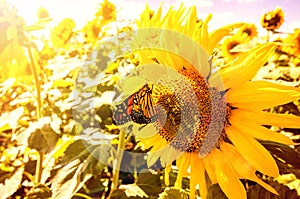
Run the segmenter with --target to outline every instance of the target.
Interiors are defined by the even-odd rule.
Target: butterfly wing
[[[156,113],[154,107],[152,95],[152,91],[148,85],[149,84],[145,84],[135,95],[133,101],[133,106],[131,116],[132,121],[139,124],[148,124],[155,121],[156,117]]]
[[[116,105],[116,110],[113,115],[113,118],[114,124],[118,125],[122,125],[128,122],[132,121],[138,124],[148,124],[155,121],[157,116],[154,107],[152,92],[148,84],[146,84],[138,91],[134,93],[123,101],[120,105]]]
[[[116,125],[122,125],[130,121],[131,121],[131,117],[132,111],[133,101],[135,94],[133,94],[124,100],[121,104],[117,105],[113,115],[113,123]]]

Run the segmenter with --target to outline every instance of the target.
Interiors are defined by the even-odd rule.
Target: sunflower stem
[[[41,87],[40,82],[38,76],[37,70],[33,55],[30,47],[29,46],[27,47],[30,61],[30,64],[29,64],[34,77],[34,79],[36,90],[36,97],[37,105],[36,109],[37,113],[37,120],[41,118],[42,117],[41,112],[42,108],[41,91]]]
[[[36,166],[35,179],[35,183],[37,183],[37,184],[41,182],[43,167],[42,165],[44,157],[44,153],[39,151],[38,154],[39,154],[38,157]]]
[[[119,184],[119,175],[120,167],[123,156],[125,144],[125,132],[121,130],[119,134],[119,139],[118,146],[116,154],[116,157],[114,161],[113,176],[112,188],[110,194],[111,195],[113,191],[117,189]]]
[[[30,66],[32,73],[34,77],[34,81],[36,89],[36,97],[35,97],[37,102],[36,113],[37,120],[39,120],[42,116],[42,110],[43,104],[42,106],[41,91],[41,84],[38,75],[37,68],[30,46],[27,46],[28,53],[30,61]],[[42,165],[44,157],[44,153],[39,151],[38,153],[39,153],[36,166],[35,175],[35,183],[40,183],[42,175],[43,166]]]

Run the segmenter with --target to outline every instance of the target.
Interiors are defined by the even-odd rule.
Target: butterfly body
[[[152,91],[149,85],[145,84],[142,88],[128,97],[120,104],[116,106],[116,110],[113,116],[114,121],[116,125],[122,125],[128,122],[132,121],[138,124],[148,124],[155,121],[157,116],[156,117],[156,112],[154,108],[153,98],[152,95]]]

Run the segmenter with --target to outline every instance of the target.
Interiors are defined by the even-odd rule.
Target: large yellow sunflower
[[[221,39],[240,24],[235,24],[223,27],[211,33],[207,32],[207,24],[211,16],[203,21],[198,21],[195,6],[188,9],[182,6],[176,10],[171,8],[163,17],[161,8],[150,17],[151,11],[147,7],[137,24],[139,28],[136,35],[136,43],[134,51],[138,54],[140,60],[136,76],[124,80],[122,85],[127,95],[137,91],[145,84],[152,90],[148,94],[154,99],[156,119],[144,126],[137,125],[134,129],[139,145],[151,149],[147,160],[149,167],[159,159],[161,163],[166,169],[165,181],[168,185],[168,173],[175,159],[179,171],[175,187],[182,188],[182,177],[190,177],[190,197],[195,198],[196,188],[199,184],[201,197],[206,199],[208,182],[205,177],[207,173],[211,183],[218,183],[228,198],[238,199],[246,198],[246,192],[240,179],[249,179],[258,183],[271,192],[276,194],[275,190],[254,174],[258,171],[266,175],[274,177],[279,175],[278,167],[270,154],[256,139],[269,140],[289,145],[294,144],[290,139],[263,126],[264,125],[272,125],[282,127],[299,128],[300,118],[292,115],[270,113],[263,110],[298,99],[300,95],[300,89],[282,85],[268,81],[250,81],[259,69],[272,55],[276,47],[271,43],[261,45],[240,56],[218,71],[212,71],[209,57]]]
[[[267,30],[274,31],[280,27],[284,21],[284,13],[280,7],[276,7],[275,10],[273,10],[262,15],[261,20],[261,25]]]

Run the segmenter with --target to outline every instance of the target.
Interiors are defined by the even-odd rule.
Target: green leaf
[[[280,174],[284,174],[293,173],[299,180],[300,178],[300,153],[294,148],[292,148],[286,145],[274,142],[266,141],[259,141],[271,154],[274,158],[279,168],[279,169]]]
[[[270,181],[272,182],[268,182],[278,193],[279,195],[277,196],[268,191],[262,187],[258,184],[257,184],[249,189],[247,193],[247,198],[252,199],[262,198],[265,199],[269,198],[280,199],[299,199],[299,197],[296,190],[292,190],[288,187],[284,185],[274,181]]]
[[[159,195],[159,199],[180,199],[178,198],[183,199],[189,199],[189,194],[183,190],[180,190],[175,188],[171,188],[167,187],[164,191],[164,192]]]
[[[3,184],[1,182],[0,187],[0,199],[4,199],[7,198],[13,194],[17,191],[22,181],[23,174],[24,170],[24,167],[20,167],[15,170],[15,171],[11,173],[9,177],[6,178]]]
[[[150,171],[148,172],[143,172],[139,174],[136,184],[148,195],[151,196],[158,196],[163,190],[161,187],[162,183],[161,182],[159,173],[150,172]]]
[[[45,24],[46,26],[51,20],[52,22],[52,18],[48,17],[44,18],[38,19],[39,20],[35,23],[29,26],[25,26],[24,29],[26,31],[33,31],[40,30],[45,28]]]
[[[65,87],[72,86],[74,83],[74,81],[70,79],[62,79],[58,80],[54,80],[53,84],[51,85],[54,87]]]
[[[29,137],[28,142],[28,146],[33,149],[35,149],[41,152],[48,153],[52,151],[55,147],[58,140],[59,136],[51,127],[50,124],[45,124],[41,127],[43,128],[37,128],[34,132],[33,131]]]
[[[69,145],[65,151],[63,156],[61,160],[58,165],[63,166],[77,159],[81,161],[83,161],[88,157],[89,153],[89,152],[87,149],[86,144],[84,144],[84,141],[80,140],[76,140],[76,141]]]
[[[282,184],[287,186],[291,189],[293,189],[297,190],[299,196],[300,194],[300,179],[297,179],[295,175],[293,174],[288,174],[284,175],[281,175],[274,179],[277,181]]]
[[[58,144],[55,148],[54,153],[53,151],[52,158],[53,156],[56,160],[59,156],[60,158],[66,150],[70,145],[70,144],[74,143],[75,140],[73,139],[64,140],[60,139],[58,142]]]
[[[25,199],[46,199],[51,198],[52,192],[51,194],[51,190],[45,185],[43,184],[39,184],[37,185],[36,185],[30,189],[28,193],[26,195]]]
[[[223,192],[218,184],[215,184],[213,185],[208,188],[207,199],[227,199],[227,197]]]
[[[128,198],[133,199],[147,198],[148,197],[146,193],[138,186],[135,184],[131,184],[127,185],[122,185],[116,190],[112,193],[111,198],[112,199],[124,199]]]
[[[53,179],[53,182],[51,187],[53,192],[53,198],[62,199],[67,198],[71,198],[75,193],[79,191],[86,182],[94,175],[101,175],[102,171],[108,163],[109,155],[110,145],[90,145],[85,141],[81,140],[77,140],[69,146],[65,152],[65,155],[61,161],[58,165],[59,169],[57,170],[55,175]]]
[[[85,193],[86,193],[90,194],[88,195],[95,194],[99,195],[99,193],[104,193],[107,188],[107,181],[101,179],[101,176],[97,177],[94,177],[89,180],[85,183],[84,189]],[[81,190],[82,192],[82,189]]]
[[[161,186],[160,176],[159,173],[151,172],[152,171],[145,172],[144,170],[139,174],[136,184],[139,185],[154,185]]]
[[[35,149],[41,152],[48,153],[52,151],[56,145],[56,144],[58,140],[59,136],[52,128],[53,125],[54,129],[57,122],[55,118],[52,122],[50,117],[44,117],[42,118],[41,118],[36,122],[31,123],[28,128],[23,131],[17,135],[16,139],[21,145],[28,146],[33,149]]]
[[[172,169],[169,174],[170,180],[170,186],[174,186],[175,183],[177,179],[178,171],[179,170],[176,170]],[[185,189],[189,188],[190,184],[190,182],[189,178],[185,177],[182,180],[182,188]]]
[[[0,97],[4,96],[8,90],[10,88],[15,85],[16,81],[16,78],[9,78],[7,79],[3,82],[0,84]]]
[[[21,118],[24,113],[24,107],[21,106],[8,113],[3,113],[0,117],[0,132],[3,131],[11,129],[13,129],[17,128],[19,119]]]
[[[82,171],[83,164],[78,160],[74,160],[74,161],[68,164],[60,170],[58,172],[54,178],[51,187],[53,195],[52,196],[53,198],[60,199],[70,198],[83,186],[86,181],[92,177],[92,175],[91,174],[81,175]]]
[[[149,196],[155,196],[157,197],[163,190],[163,188],[162,187],[148,184],[139,184],[141,185],[137,185]]]
[[[27,31],[33,31],[40,30],[45,28],[45,26],[37,24],[35,24],[28,26],[24,27],[24,30]]]

